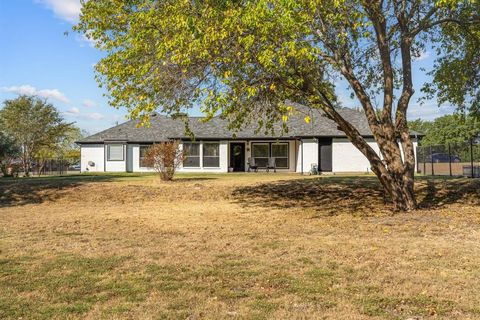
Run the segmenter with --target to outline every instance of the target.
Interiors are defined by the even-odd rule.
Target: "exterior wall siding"
[[[152,172],[153,168],[140,167],[139,158],[141,144],[123,144],[123,150],[124,154],[123,161],[107,161],[107,144],[86,144],[81,146],[81,172]],[[369,162],[363,154],[352,144],[345,138],[333,138],[332,143],[332,173],[353,172],[371,172]],[[309,173],[313,164],[318,164],[319,157],[318,153],[319,149],[317,140],[312,138],[311,139],[293,140],[288,140],[289,146],[289,169],[276,169],[280,172],[298,172]],[[211,168],[203,167],[203,141],[199,141],[200,145],[200,167],[194,168],[185,168],[180,166],[177,171],[180,172],[205,173],[209,172],[216,173],[221,173],[228,172],[230,153],[229,155],[230,142],[222,139],[219,143],[220,167]],[[246,147],[245,150],[245,169],[248,169],[247,162],[249,157],[251,157],[252,142],[275,142],[279,140],[254,140],[249,141],[245,140],[231,140],[231,142],[244,142]],[[378,146],[373,139],[367,139],[369,144],[379,155],[379,150]],[[417,140],[413,141],[416,153]],[[184,149],[181,143],[179,148]]]
[[[89,144],[87,145],[81,145],[81,172],[101,172],[105,171],[104,164],[104,144]]]
[[[319,165],[318,164],[319,157],[318,152],[318,143],[315,139],[311,138],[313,139],[302,139],[302,144],[301,142],[299,150],[300,154],[300,158],[302,159],[303,165],[303,172],[305,173],[309,173],[311,169],[313,164]],[[299,171],[300,173],[301,171],[301,167]],[[303,154],[302,151],[302,147],[303,149]]]
[[[332,172],[371,172],[370,168],[370,164],[368,160],[348,139],[344,138],[335,138],[332,142]],[[373,139],[367,139],[368,144],[370,145],[377,154],[380,154],[378,146]]]

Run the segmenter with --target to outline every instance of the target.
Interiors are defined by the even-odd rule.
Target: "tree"
[[[479,5],[472,1],[436,0],[377,0],[371,1],[349,0],[267,0],[250,1],[208,0],[202,1],[180,0],[151,1],[146,0],[122,1],[84,1],[79,24],[74,28],[90,38],[107,54],[96,66],[99,83],[107,87],[112,106],[128,108],[131,118],[140,118],[145,124],[151,112],[158,108],[168,114],[177,114],[190,107],[200,105],[208,120],[217,113],[229,120],[230,129],[239,130],[245,123],[256,121],[263,130],[273,130],[273,123],[283,120],[287,131],[289,114],[297,112],[289,101],[301,103],[322,110],[369,160],[372,170],[376,174],[397,210],[415,210],[414,178],[415,158],[406,115],[413,93],[412,60],[424,50],[427,42],[441,46],[452,41],[444,35],[444,26],[454,24],[468,29],[474,22],[478,23],[478,12],[470,17],[463,14],[467,9],[473,12]],[[381,155],[376,153],[353,125],[339,114],[334,83],[340,76],[347,82],[362,107]]]
[[[15,144],[14,140],[10,137],[3,133],[0,127],[0,170],[4,176],[10,176],[11,174],[10,169],[12,165],[13,160],[20,155],[20,150],[19,146]]]
[[[80,161],[80,147],[75,142],[82,139],[84,137],[88,136],[88,133],[75,126],[71,126],[59,143],[56,152],[56,157],[65,160],[68,165],[76,163]]]
[[[451,103],[459,107],[465,113],[469,112],[470,116],[480,118],[480,23],[472,24],[467,28],[462,24],[452,23],[442,25],[443,32],[442,35],[449,41],[441,41],[445,45],[437,47],[437,52],[441,57],[436,62],[436,66],[429,74],[433,77],[434,81],[425,85],[422,90],[427,93],[427,98],[437,97],[439,104]],[[477,0],[476,5],[461,7],[458,13],[461,20],[467,20],[478,15],[480,11],[480,4]]]
[[[160,176],[161,180],[166,181],[171,181],[173,177],[176,170],[183,160],[183,152],[179,150],[179,143],[176,141],[167,141],[154,144],[146,150],[145,157],[145,162],[148,167],[152,167]]]
[[[433,145],[445,145],[449,143],[460,143],[468,141],[473,138],[478,136],[480,133],[480,120],[472,116],[466,116],[459,114],[455,114],[451,115],[447,115],[437,118],[433,122],[423,121],[419,119],[410,122],[410,128],[425,134],[421,141],[422,146]]]
[[[71,128],[71,124],[65,123],[58,111],[50,104],[45,101],[35,97],[22,95],[15,99],[4,101],[4,106],[0,113],[0,122],[5,133],[9,135],[21,149],[20,157],[22,161],[23,168],[25,175],[29,175],[31,170],[32,162],[36,153],[47,147],[52,147],[62,139]]]

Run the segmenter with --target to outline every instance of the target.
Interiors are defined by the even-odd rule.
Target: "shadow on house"
[[[285,208],[296,207],[313,209],[318,211],[325,215],[334,215],[342,213],[346,213],[362,215],[368,214],[376,210],[390,209],[391,205],[386,201],[382,187],[375,177],[323,177],[315,179],[303,179],[274,182],[239,188],[234,191],[233,194],[235,201],[243,206],[279,208]]]
[[[19,206],[29,204],[38,204],[47,201],[53,201],[65,196],[65,191],[70,190],[81,185],[93,183],[113,181],[124,176],[108,175],[71,175],[69,176],[62,176],[40,177],[12,179],[0,179],[0,207]]]
[[[380,211],[391,211],[393,207],[376,177],[323,177],[316,179],[302,179],[274,182],[239,188],[233,192],[234,201],[247,207],[287,208],[294,207],[314,209],[323,215],[333,215],[344,213],[361,216],[368,216]],[[472,205],[480,205],[480,179],[473,180],[469,179],[460,179],[434,180],[421,178],[416,181],[416,192],[420,209],[431,209],[455,203],[463,203]]]

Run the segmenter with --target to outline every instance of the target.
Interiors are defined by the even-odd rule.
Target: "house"
[[[228,128],[228,122],[218,116],[205,123],[200,117],[192,117],[188,119],[189,126],[195,137],[194,141],[185,133],[183,120],[157,114],[152,116],[150,127],[138,127],[135,120],[129,121],[93,135],[77,142],[81,147],[81,172],[147,172],[153,170],[144,164],[144,152],[152,143],[174,139],[181,141],[180,148],[187,150],[188,155],[179,168],[178,172],[213,172],[248,171],[248,158],[253,157],[260,169],[265,168],[269,158],[275,157],[277,171],[308,173],[314,164],[318,166],[319,171],[336,173],[345,172],[370,172],[370,166],[368,161],[348,140],[343,132],[339,130],[334,122],[326,118],[320,110],[303,107],[287,119],[288,133],[281,134],[281,124],[277,123],[274,127],[278,135],[267,134],[256,131],[257,125],[248,126],[234,135]],[[339,112],[347,120],[355,126],[377,153],[379,148],[373,138],[363,111],[342,107]],[[412,133],[415,148],[417,144],[417,133]],[[305,114],[310,116],[310,123],[305,122]]]

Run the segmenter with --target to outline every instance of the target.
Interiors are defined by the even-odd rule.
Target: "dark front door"
[[[235,171],[245,171],[245,144],[243,143],[231,143],[230,146],[230,167],[232,167],[234,172]]]
[[[332,170],[332,139],[330,138],[319,138],[318,142],[319,146],[319,170],[322,172],[331,172]]]

